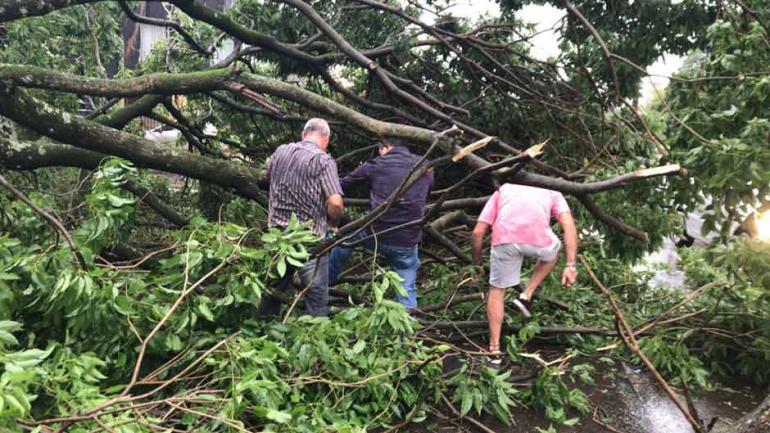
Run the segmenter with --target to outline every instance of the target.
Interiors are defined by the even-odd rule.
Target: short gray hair
[[[328,124],[326,120],[319,118],[312,118],[308,120],[304,126],[302,134],[303,136],[309,133],[314,132],[318,132],[325,136],[329,136],[331,132]]]

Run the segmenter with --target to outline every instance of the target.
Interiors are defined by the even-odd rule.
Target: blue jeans
[[[396,295],[396,299],[408,309],[413,309],[417,307],[417,294],[416,285],[417,273],[420,266],[417,246],[402,246],[387,244],[380,242],[375,243],[374,237],[359,244],[372,251],[376,248],[378,253],[385,257],[395,272],[401,277],[407,296]],[[353,251],[352,248],[338,246],[332,249],[329,260],[329,271],[328,276],[330,284],[334,282],[342,272]],[[372,233],[368,230],[363,230],[347,242],[363,239]]]
[[[300,268],[289,265],[284,276],[272,285],[273,291],[286,292],[295,274],[299,275],[300,287],[295,288],[299,291],[307,289],[304,296],[305,314],[313,316],[328,316],[328,289],[329,285],[328,272],[328,254],[320,257],[310,259]],[[280,313],[281,300],[274,296],[265,296],[260,305],[259,316],[263,318],[276,316]]]

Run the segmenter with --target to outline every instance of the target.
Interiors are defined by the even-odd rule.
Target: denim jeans
[[[416,285],[417,273],[420,266],[417,246],[402,246],[387,244],[380,242],[375,243],[374,237],[359,244],[372,251],[376,248],[378,253],[385,257],[395,272],[401,277],[407,296],[396,295],[396,299],[408,309],[413,309],[417,307],[417,294]],[[353,251],[352,248],[338,246],[332,249],[329,260],[328,282],[334,283],[342,272]],[[363,239],[372,233],[368,230],[363,230],[347,242]]]
[[[328,289],[329,285],[328,264],[328,254],[320,257],[311,259],[300,268],[296,268],[290,265],[287,268],[285,275],[272,286],[273,290],[285,293],[295,273],[299,276],[300,284],[296,289],[300,291],[307,289],[304,295],[305,313],[312,316],[328,316]],[[280,312],[281,302],[276,296],[266,296],[260,304],[259,317],[277,316]]]

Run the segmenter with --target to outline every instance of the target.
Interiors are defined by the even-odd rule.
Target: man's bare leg
[[[538,261],[533,270],[532,275],[523,293],[527,296],[527,300],[531,300],[534,293],[545,278],[555,267],[558,261],[558,258],[550,262]]]
[[[505,289],[493,287],[490,287],[487,296],[487,313],[489,325],[489,351],[496,351],[500,349],[500,340],[502,325],[504,318],[504,305]]]

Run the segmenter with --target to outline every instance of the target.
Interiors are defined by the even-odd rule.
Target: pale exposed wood
[[[464,147],[454,154],[452,158],[452,162],[457,162],[461,160],[468,155],[478,150],[483,148],[493,141],[496,138],[493,136],[488,136],[488,137],[481,139],[470,144]]]

